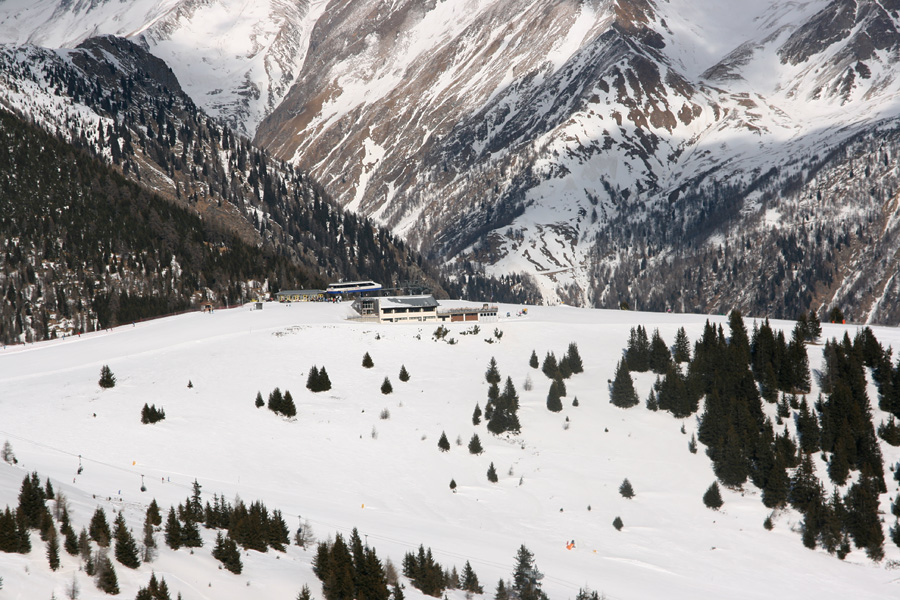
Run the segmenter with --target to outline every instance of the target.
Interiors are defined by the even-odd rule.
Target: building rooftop
[[[402,296],[380,297],[378,300],[382,308],[393,307],[409,307],[426,308],[437,307],[438,303],[434,297],[430,295],[419,295],[415,296]]]

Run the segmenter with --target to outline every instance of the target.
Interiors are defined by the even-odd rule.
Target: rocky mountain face
[[[379,2],[332,3],[313,29],[307,62],[284,101],[259,127],[256,141],[311,171],[347,205],[388,225],[418,247],[443,260],[465,257],[500,272],[523,271],[534,274],[548,299],[603,306],[629,305],[657,309],[712,310],[731,305],[786,317],[813,304],[847,304],[844,255],[829,247],[836,287],[794,272],[787,276],[794,290],[748,292],[757,277],[785,258],[737,269],[734,289],[690,291],[695,285],[676,284],[667,267],[674,259],[710,269],[710,256],[727,246],[751,263],[755,247],[742,252],[740,242],[757,226],[762,206],[789,205],[798,186],[823,192],[809,172],[835,168],[835,157],[896,117],[898,12],[891,2],[823,2],[699,3],[680,0],[640,0],[514,3],[498,1],[457,3]],[[854,196],[829,188],[831,215],[818,225],[837,238],[846,225],[841,216],[877,210],[880,220],[889,220],[893,190],[889,185],[884,203],[864,208]],[[795,224],[762,220],[775,229],[766,236],[771,248],[798,233]],[[630,265],[655,261],[660,269],[636,280]],[[879,309],[863,312],[878,321]],[[651,301],[649,287],[663,298]]]
[[[883,275],[894,267],[890,230],[895,208],[893,124],[897,116],[900,4],[895,0],[811,0],[807,2],[715,0],[370,0],[240,4],[225,0],[207,2],[142,0],[127,11],[105,2],[94,2],[97,27],[134,22],[130,36],[168,62],[196,104],[254,134],[258,145],[312,174],[340,204],[385,226],[433,258],[499,274],[524,273],[532,277],[548,302],[709,311],[735,305],[751,313],[790,317],[807,308],[841,306],[856,318],[883,321],[893,318],[891,286],[863,257],[875,258]],[[87,5],[47,1],[17,17],[0,8],[0,33],[18,21],[32,41],[70,38],[85,30]],[[815,219],[815,244],[809,244],[801,218]],[[42,22],[32,16],[52,5],[56,11]],[[860,277],[881,281],[860,292]],[[854,173],[853,186],[834,174]],[[871,163],[861,181],[859,164]]]

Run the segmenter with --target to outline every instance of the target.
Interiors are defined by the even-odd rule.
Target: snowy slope
[[[108,34],[129,38],[146,46],[150,51],[170,65],[186,91],[210,114],[226,121],[236,130],[252,134],[260,121],[279,103],[294,79],[305,57],[310,28],[325,6],[326,0],[268,0],[262,3],[243,0],[140,0],[136,2],[119,2],[114,0],[67,2],[52,0],[27,1],[11,0],[0,5],[0,41],[6,43],[29,44],[51,48],[74,47],[89,37]]]
[[[10,440],[20,464],[0,464],[0,504],[15,504],[22,476],[35,470],[68,496],[76,529],[87,522],[97,502],[108,510],[123,508],[130,526],[137,531],[152,497],[165,509],[184,500],[195,477],[202,484],[204,501],[216,493],[282,510],[291,529],[308,517],[319,539],[357,527],[379,554],[399,565],[404,553],[424,543],[446,567],[471,562],[490,598],[497,579],[510,576],[517,547],[526,543],[545,575],[544,588],[553,599],[571,598],[585,585],[611,598],[895,598],[897,576],[889,567],[900,554],[888,541],[886,562],[874,565],[856,550],[845,561],[802,547],[794,511],[778,513],[771,533],[761,527],[768,512],[752,485],[743,493],[724,491],[725,506],[719,513],[705,508],[700,497],[715,477],[703,452],[690,454],[686,445],[697,423],[636,407],[625,411],[608,404],[607,384],[633,324],[657,328],[669,343],[682,325],[692,340],[699,336],[705,316],[530,307],[527,316],[516,317],[521,307],[501,306],[500,341],[489,345],[494,326],[484,323],[479,335],[462,335],[472,325],[450,324],[455,346],[432,340],[433,325],[372,325],[345,321],[349,308],[340,305],[266,306],[261,312],[242,308],[168,318],[42,344],[0,348],[0,438]],[[322,591],[310,569],[311,554],[292,547],[286,555],[248,553],[240,577],[215,568],[208,531],[205,547],[193,553],[163,549],[158,560],[134,573],[117,564],[122,597],[132,597],[153,570],[186,600],[294,597],[305,582],[319,599]],[[37,535],[30,556],[4,555],[0,565],[5,598],[61,597],[73,574],[80,580],[84,600],[104,597],[67,556],[59,572],[50,573]],[[512,376],[521,397],[522,434],[508,439],[495,437],[470,421],[475,403],[485,404],[487,389],[483,374],[491,357],[496,357],[502,376]],[[571,340],[578,343],[586,372],[569,380],[564,412],[555,415],[544,408],[548,379],[527,365],[530,352],[562,354]],[[291,390],[299,412],[289,422],[253,405],[257,390],[266,395],[276,386]],[[334,389],[318,396],[305,390],[306,373],[313,364],[327,367]],[[140,425],[139,412],[144,402],[163,407],[168,418],[154,425]],[[102,364],[109,364],[119,381],[115,388],[102,391],[96,383]],[[884,345],[900,346],[900,331],[876,327],[875,333]],[[486,453],[472,457],[464,447],[473,432],[480,434]],[[626,476],[634,486],[637,496],[627,501],[616,490]],[[636,381],[641,398],[646,397],[653,377],[640,375]],[[498,484],[489,484],[484,474],[492,461],[501,477]],[[386,397],[378,390],[385,375],[393,380],[394,393]],[[435,445],[445,430],[452,450],[442,454]],[[887,465],[900,459],[899,450],[883,445]],[[811,368],[821,365],[820,347],[810,346]],[[395,377],[402,363],[412,376],[405,385]],[[844,327],[825,325],[825,336],[843,335]],[[365,351],[375,360],[373,370],[359,366]],[[625,522],[621,533],[610,525],[617,515]],[[460,486],[454,495],[447,486],[452,477]],[[534,391],[524,391],[526,377],[534,382]],[[421,597],[408,585],[407,598]],[[76,476],[80,455],[85,471]],[[564,547],[575,538],[575,551]],[[148,490],[140,492],[142,474]]]

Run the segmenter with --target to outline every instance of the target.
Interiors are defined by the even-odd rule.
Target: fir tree
[[[313,365],[310,370],[308,376],[306,386],[310,391],[316,392],[320,391],[319,388],[319,371],[317,366]]]
[[[672,362],[672,357],[668,347],[661,337],[658,329],[655,329],[650,344],[648,363],[651,371],[658,374],[664,373],[667,369],[670,362]]]
[[[496,359],[493,357],[491,357],[488,368],[485,373],[485,378],[488,384],[499,384],[501,380],[501,376],[498,369]]]
[[[181,526],[174,509],[170,507],[165,527],[165,541],[167,546],[173,550],[177,550],[183,545],[182,540],[182,535]]]
[[[442,433],[439,439],[438,444],[439,449],[443,452],[447,452],[450,448],[450,444],[444,431]]]
[[[296,407],[291,394],[289,390],[286,390],[283,398],[281,412],[285,417],[291,418],[296,416]]]
[[[392,393],[393,389],[388,377],[385,378],[381,386],[381,393],[386,395]]]
[[[49,566],[52,571],[59,570],[60,566],[59,543],[55,528],[51,528],[47,541],[47,555]]]
[[[455,479],[451,479],[449,486],[451,490],[455,490],[457,488],[457,484],[455,481]]]
[[[471,454],[479,455],[483,452],[483,448],[480,441],[479,437],[477,433],[474,433],[468,444],[468,449]]]
[[[579,374],[583,372],[583,364],[576,342],[570,342],[565,359],[572,374]]]
[[[181,526],[181,545],[189,548],[202,547],[203,543],[197,522],[187,513],[186,518]]]
[[[540,589],[540,581],[543,577],[533,559],[533,554],[523,544],[517,552],[515,560],[516,564],[513,574],[513,584],[512,588],[516,593],[519,600],[547,600],[547,595]]]
[[[329,391],[332,387],[332,382],[331,382],[325,367],[324,366],[319,369],[318,376],[318,382],[316,391]]]
[[[149,513],[145,518],[142,530],[143,534],[142,543],[142,558],[143,562],[149,562],[153,560],[157,546],[155,535],[155,530],[149,515]]]
[[[690,362],[690,343],[685,330],[683,326],[677,330],[674,347],[673,358],[676,363],[681,363]]]
[[[401,365],[401,368],[398,377],[401,382],[408,382],[410,378],[410,376],[407,370],[406,369],[405,365]]]
[[[556,379],[560,378],[558,362],[555,356],[552,352],[548,352],[545,356],[545,358],[542,364],[542,371],[549,379]]]
[[[109,525],[107,521],[105,513],[102,508],[98,506],[93,515],[88,530],[91,539],[97,543],[100,547],[107,547],[111,540],[111,533]]]
[[[477,575],[472,568],[468,560],[467,560],[462,572],[461,583],[461,589],[474,594],[483,594],[483,589],[479,582]]]
[[[495,592],[494,600],[509,600],[509,595],[504,582],[501,578],[498,582]]]
[[[625,478],[619,488],[619,492],[624,498],[629,499],[633,498],[635,495],[632,485],[629,480]]]
[[[610,402],[616,406],[622,408],[628,408],[637,405],[639,402],[630,373],[625,363],[625,360],[620,360],[617,366],[615,378],[610,389]]]
[[[283,401],[284,399],[282,393],[278,387],[277,387],[269,394],[267,407],[271,411],[277,413],[281,413],[283,408]]]
[[[494,483],[498,483],[498,478],[493,462],[491,462],[489,468],[487,472],[487,478],[490,482]]]
[[[530,367],[535,369],[539,368],[539,362],[538,357],[535,350],[533,350],[529,361],[529,365]]]
[[[116,378],[107,364],[102,366],[100,376],[99,383],[100,387],[105,388],[111,388],[115,386],[116,382]]]
[[[296,600],[312,600],[311,591],[308,585],[304,584],[301,591],[298,595]]]
[[[547,409],[553,412],[560,412],[563,408],[558,384],[558,380],[553,380],[551,383],[546,402]]]
[[[616,530],[621,531],[624,525],[623,522],[619,516],[617,516],[614,520],[612,524]]]
[[[264,407],[265,403],[261,394],[262,393],[258,391],[258,392],[255,399],[255,406],[258,408]]]
[[[645,329],[640,325],[636,328],[632,328],[630,334],[629,339],[624,358],[628,371],[645,372],[650,369],[650,343]]]
[[[100,553],[96,560],[96,584],[97,588],[106,593],[111,595],[115,595],[119,593],[118,579],[113,565],[105,554]]]
[[[472,418],[472,422],[475,426],[479,425],[481,421],[482,411],[479,404],[477,402],[476,406],[473,412]]]
[[[723,502],[717,481],[712,484],[703,495],[703,503],[709,508],[717,510],[723,505]]]
[[[115,557],[118,562],[129,568],[134,569],[138,568],[141,563],[138,554],[137,545],[129,529],[127,529],[123,513],[119,512],[116,519],[114,535],[115,539]]]
[[[821,323],[815,309],[810,309],[807,321],[807,337],[806,341],[815,343],[821,337],[822,331]]]
[[[239,551],[236,544],[233,539],[218,532],[217,535],[215,545],[212,551],[212,555],[223,564],[224,568],[235,574],[240,574],[243,567]]]
[[[362,365],[363,367],[368,369],[374,367],[374,363],[371,357],[368,352],[366,352],[362,360]]]

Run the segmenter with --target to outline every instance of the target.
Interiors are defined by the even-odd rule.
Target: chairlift
[[[81,460],[81,455],[79,455],[79,465],[77,470],[77,474],[80,475],[83,471],[83,466]]]

